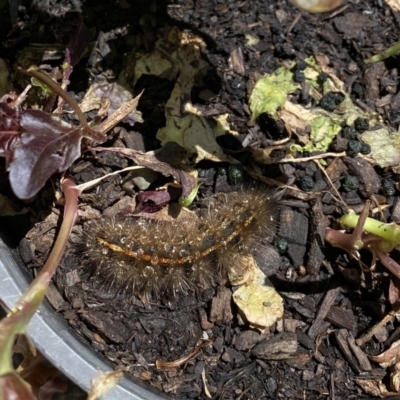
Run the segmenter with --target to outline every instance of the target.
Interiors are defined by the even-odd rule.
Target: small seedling
[[[332,246],[341,248],[352,254],[364,248],[370,251],[374,256],[378,260],[393,274],[400,279],[400,265],[387,254],[396,249],[400,249],[400,226],[395,223],[384,223],[373,218],[367,217],[369,209],[370,204],[369,200],[365,205],[360,217],[353,212],[343,215],[340,220],[341,225],[354,229],[352,233],[348,233],[330,228],[326,228],[325,238]]]

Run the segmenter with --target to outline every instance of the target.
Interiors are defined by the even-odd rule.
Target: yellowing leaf
[[[136,84],[140,77],[145,74],[149,75],[153,75],[161,77],[168,78],[171,73],[174,75],[176,74],[176,69],[174,69],[170,61],[169,61],[164,53],[157,49],[152,53],[147,54],[138,58],[136,62],[134,74],[134,79],[133,84]]]
[[[216,124],[216,126],[214,130],[217,137],[218,136],[224,135],[228,133],[235,135],[238,135],[238,132],[236,131],[231,130],[228,121],[229,114],[227,113],[219,116],[215,118]]]
[[[293,92],[300,87],[299,84],[293,82],[293,72],[291,72],[289,68],[281,67],[272,74],[267,75],[257,81],[250,96],[249,102],[252,113],[252,120],[254,121],[257,117],[263,113],[266,113],[275,119],[278,117],[277,112],[278,109],[283,106],[287,98],[288,94]]]
[[[381,126],[383,127],[377,130],[369,131],[365,132],[362,136],[363,141],[368,144],[371,148],[371,155],[379,166],[384,167],[399,165],[400,161],[400,133],[396,132],[391,132],[387,126]]]
[[[242,286],[233,293],[233,299],[238,307],[240,312],[251,327],[259,330],[262,332],[268,327],[272,325],[278,320],[282,318],[284,310],[282,297],[276,291],[268,279],[258,267],[254,259],[247,259],[246,268],[243,269],[243,277],[242,281],[245,281]],[[240,281],[240,277],[234,276],[235,283]],[[232,276],[229,277],[232,283]]]
[[[309,144],[303,147],[302,151],[306,151],[310,152],[317,151],[326,151],[332,141],[336,136],[340,132],[341,128],[340,124],[334,120],[328,117],[324,116],[320,116],[311,121],[311,136],[312,143]]]

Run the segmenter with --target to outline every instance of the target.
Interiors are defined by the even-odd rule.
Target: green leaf
[[[31,81],[32,86],[40,87],[43,92],[46,96],[50,95],[52,92],[52,90],[45,84],[41,82],[37,79],[34,76],[33,78],[32,76]]]
[[[192,203],[194,199],[197,194],[198,190],[201,185],[201,183],[195,187],[187,197],[180,197],[179,200],[179,204],[183,206],[183,207],[187,207]]]
[[[328,147],[332,141],[341,130],[341,125],[337,122],[329,117],[325,116],[319,116],[311,121],[311,137],[312,143],[305,145],[302,150],[307,152],[320,151],[326,151]]]

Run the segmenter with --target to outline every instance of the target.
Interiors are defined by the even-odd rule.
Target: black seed
[[[326,111],[333,112],[337,107],[340,103],[342,103],[345,97],[342,93],[334,92],[330,92],[328,93],[322,97],[319,103],[320,107],[326,110]]]
[[[308,65],[304,60],[299,60],[296,64],[296,70],[298,71],[302,71],[306,69]]]
[[[365,118],[358,117],[354,122],[354,126],[357,131],[360,132],[366,131],[369,127],[369,120]]]
[[[365,154],[365,155],[370,153],[371,152],[371,148],[370,145],[366,144],[367,143],[362,143],[362,147],[361,148],[360,153]]]
[[[346,126],[342,131],[341,133],[343,138],[345,138],[349,140],[355,140],[356,138],[356,134],[357,134],[356,130],[352,127],[348,126]]]
[[[394,183],[391,179],[385,178],[383,178],[381,184],[382,190],[384,195],[387,197],[393,196],[396,192],[395,184]]]
[[[327,81],[328,77],[328,76],[325,72],[321,72],[318,77],[319,83],[321,84]]]
[[[294,82],[300,83],[305,81],[305,76],[303,71],[296,70],[293,77]]]
[[[360,152],[362,148],[362,144],[359,141],[355,140],[349,140],[348,145],[347,151],[347,155],[350,157],[354,157]]]
[[[362,98],[364,94],[364,89],[362,85],[358,83],[355,83],[352,88],[352,90],[351,94],[356,98]]]
[[[226,168],[222,167],[221,167],[217,169],[217,176],[223,177],[221,176],[226,176],[227,174]]]
[[[308,175],[306,175],[301,179],[300,184],[300,186],[302,190],[307,191],[311,190],[314,187],[315,183],[312,177]]]
[[[350,192],[350,191],[359,189],[359,184],[360,186],[359,180],[356,176],[350,175],[348,175],[345,179],[342,186],[345,191]]]

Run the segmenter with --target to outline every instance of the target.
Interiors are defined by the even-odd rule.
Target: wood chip
[[[297,335],[293,333],[288,333],[284,332],[276,335],[269,340],[264,340],[255,346],[252,351],[252,354],[257,357],[262,359],[273,360],[280,360],[289,359],[295,355],[297,351],[298,346]]]
[[[322,261],[324,261],[325,257],[321,249],[324,243],[325,230],[329,226],[329,222],[323,213],[322,209],[322,205],[321,198],[319,197],[312,200],[313,206],[312,205],[311,224],[311,232],[310,237],[311,245],[308,254],[307,266],[306,266],[308,274],[317,274],[321,265]]]
[[[357,373],[359,373],[360,369],[350,350],[349,346],[348,341],[349,334],[347,330],[343,329],[342,329],[335,331],[335,337],[337,341],[337,343],[345,358],[349,364],[352,369]]]
[[[329,322],[333,325],[340,328],[344,328],[350,330],[350,331],[354,330],[357,326],[357,322],[355,317],[352,311],[348,309],[344,309],[339,307],[333,306],[329,311],[325,319],[325,320]]]
[[[351,350],[355,356],[356,357],[361,369],[365,371],[371,371],[372,367],[367,356],[356,343],[355,339],[351,333],[349,331],[347,339],[349,346]]]
[[[231,307],[232,297],[232,293],[229,289],[224,287],[220,287],[218,291],[217,296],[212,299],[210,313],[209,321],[212,322],[221,321],[225,323],[229,323],[233,318]]]
[[[337,286],[336,288],[330,289],[327,293],[321,305],[316,318],[313,324],[308,331],[309,338],[315,339],[318,334],[322,331],[321,328],[325,318],[328,313],[338,294],[340,290]]]

